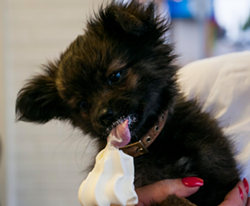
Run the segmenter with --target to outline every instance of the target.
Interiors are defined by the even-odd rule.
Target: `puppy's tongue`
[[[114,128],[112,130],[109,135],[107,139],[108,142],[111,142],[112,145],[117,148],[122,147],[126,145],[130,142],[131,136],[130,131],[128,125],[129,120],[125,120],[124,122],[118,125]]]

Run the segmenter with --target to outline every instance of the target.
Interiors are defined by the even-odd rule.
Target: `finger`
[[[145,186],[141,188],[136,189],[137,194],[139,199],[139,202],[137,206],[145,206],[149,205],[153,202],[158,203],[162,202],[168,195],[170,195],[174,194],[180,197],[186,197],[191,195],[198,191],[199,187],[200,186],[196,186],[188,187],[184,185],[181,179],[167,179],[155,183],[150,185]]]
[[[249,198],[247,198],[247,194],[245,189],[243,181],[240,181],[227,195],[224,200],[219,206],[243,206],[247,205],[247,202]],[[248,206],[250,206],[249,204]]]

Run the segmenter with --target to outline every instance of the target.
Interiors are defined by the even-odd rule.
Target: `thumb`
[[[183,197],[187,197],[193,194],[198,191],[198,190],[203,184],[203,180],[199,178],[195,177],[185,177],[187,178],[179,179],[168,179],[157,182],[137,189],[136,190],[138,196],[139,202],[136,206],[145,206],[149,205],[153,202],[158,203],[162,202],[168,195],[172,195],[175,194],[176,196]]]

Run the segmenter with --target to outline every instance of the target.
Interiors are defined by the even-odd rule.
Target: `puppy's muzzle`
[[[98,121],[101,125],[106,127],[112,124],[115,120],[113,112],[113,109],[111,108],[104,108],[106,109],[102,109],[100,112]]]

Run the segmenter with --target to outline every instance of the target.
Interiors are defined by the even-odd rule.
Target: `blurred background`
[[[0,206],[74,206],[79,205],[77,196],[78,187],[87,175],[86,169],[93,159],[96,153],[94,149],[95,142],[83,137],[81,133],[67,125],[56,121],[43,125],[38,125],[20,122],[15,123],[15,101],[16,95],[26,79],[39,71],[39,66],[49,60],[57,58],[78,35],[83,33],[87,16],[100,5],[102,0],[0,0],[0,148]],[[159,14],[171,18],[172,28],[168,35],[168,41],[175,44],[175,53],[179,54],[178,64],[182,66],[192,61],[222,54],[250,49],[250,0],[168,0],[164,1],[158,0],[159,8]]]

